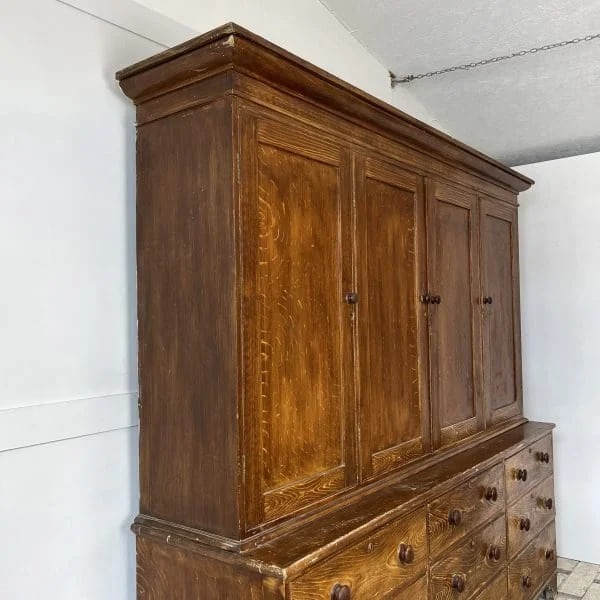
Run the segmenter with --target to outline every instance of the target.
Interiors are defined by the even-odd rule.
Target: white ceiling
[[[456,138],[512,166],[600,150],[600,39],[590,42],[520,58],[464,72],[457,72],[404,84],[427,108],[436,120]],[[426,72],[590,34],[600,33],[600,0],[322,0],[328,7],[387,68],[398,76]]]

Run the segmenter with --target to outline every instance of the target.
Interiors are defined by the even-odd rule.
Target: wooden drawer
[[[553,461],[552,438],[550,434],[505,461],[506,486],[507,500],[509,504],[515,501],[538,483],[553,474]]]
[[[478,595],[475,600],[504,600],[508,597],[507,588],[507,571],[503,570],[501,574],[491,583],[487,585],[483,592]]]
[[[348,586],[351,590],[352,600],[363,599],[380,599],[397,598],[398,590],[425,573],[428,560],[426,532],[426,511],[424,507],[376,531],[359,542],[311,569],[290,584],[292,600],[304,600],[329,599],[332,590],[336,584]],[[408,551],[405,562],[400,559],[399,550],[401,545],[413,550],[413,558]],[[427,597],[426,593],[409,599]]]
[[[503,465],[498,465],[454,489],[429,504],[428,510],[429,520],[430,553],[432,557],[436,557],[475,528],[503,510],[504,506],[504,470]],[[450,515],[456,511],[460,514],[460,521],[458,525],[451,523]]]
[[[538,485],[507,509],[508,533],[508,547],[510,558],[514,557],[526,545],[555,517],[553,477],[550,477]]]
[[[555,528],[553,521],[509,564],[509,600],[528,600],[534,597],[545,583],[554,575],[557,565],[556,555]]]
[[[466,600],[478,592],[485,583],[501,573],[506,563],[506,532],[504,515],[465,541],[451,552],[448,557],[433,565],[431,569],[431,597],[435,600],[457,599]],[[492,548],[500,550],[498,560],[489,557]],[[460,582],[464,585],[461,593],[456,587]]]

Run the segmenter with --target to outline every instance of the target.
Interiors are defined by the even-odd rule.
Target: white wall
[[[522,324],[525,412],[531,419],[556,422],[555,448],[558,551],[560,555],[600,564],[600,521],[598,510],[600,491],[600,429],[600,387],[598,383],[600,364],[600,314],[598,308],[600,293],[600,189],[598,183],[600,168],[600,153],[522,166],[517,169],[536,180],[536,186],[521,196],[520,225]]]
[[[387,101],[391,99],[387,72],[317,0],[203,2],[145,0],[149,7],[127,0],[24,0],[0,3],[0,190],[0,336],[0,529],[4,549],[0,563],[0,597],[13,600],[126,600],[134,597],[134,539],[128,528],[137,510],[137,413],[134,194],[134,110],[114,81],[114,71],[222,23],[235,20]],[[404,109],[428,121],[426,110],[407,95],[402,98]],[[167,7],[172,19],[151,9]]]

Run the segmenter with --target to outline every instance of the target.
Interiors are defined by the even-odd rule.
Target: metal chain
[[[490,64],[534,54],[540,52],[590,41],[600,39],[600,33],[579,38],[575,38],[567,41],[563,41],[516,52],[510,54],[473,62],[416,75],[410,75],[400,78],[391,75],[391,79],[392,87],[401,83],[408,83],[417,80],[457,71],[464,71],[476,68]]]

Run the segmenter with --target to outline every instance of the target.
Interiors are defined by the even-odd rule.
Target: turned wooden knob
[[[531,526],[531,522],[529,518],[522,518],[520,521],[520,529],[528,532],[529,531]]]
[[[546,499],[542,499],[542,506],[548,510],[552,510],[553,506],[553,502],[552,498],[544,498]]]
[[[401,563],[406,564],[411,564],[414,560],[415,556],[413,546],[402,543],[399,547],[398,552],[398,556]]]
[[[533,582],[531,577],[527,575],[523,575],[522,578],[522,586],[526,588],[530,588],[531,587]]]
[[[546,453],[540,453],[539,458],[540,462],[547,464],[549,464],[550,460],[550,456],[549,453],[545,452]]]
[[[483,304],[489,304],[491,305],[493,301],[492,297],[483,297]]]
[[[330,596],[331,600],[351,600],[351,590],[349,586],[336,583],[333,588]]]
[[[358,293],[354,292],[347,292],[344,298],[346,303],[352,305],[354,305],[358,303]]]
[[[488,556],[492,561],[497,562],[501,559],[501,553],[502,555],[501,549],[500,547],[493,545],[489,547]]]
[[[545,552],[545,558],[550,561],[554,560],[554,558],[555,554],[553,549],[547,549]]]
[[[486,491],[485,496],[487,500],[492,502],[496,502],[498,498],[498,491],[496,487],[488,487]]]
[[[460,525],[462,521],[462,514],[460,510],[456,509],[452,510],[451,509],[448,516],[448,520],[449,524],[456,527]]]
[[[452,580],[451,583],[452,589],[456,590],[458,593],[462,593],[464,591],[465,585],[465,578],[461,575],[456,574],[452,576]]]
[[[526,469],[518,469],[516,473],[516,476],[517,480],[524,482],[527,480],[528,473]]]

